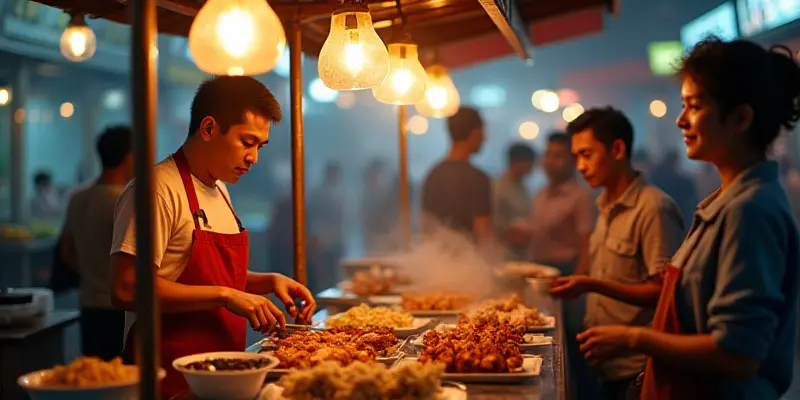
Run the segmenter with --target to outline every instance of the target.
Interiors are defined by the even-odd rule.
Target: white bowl
[[[263,386],[268,370],[275,368],[280,363],[277,358],[264,354],[245,352],[209,352],[182,357],[174,360],[172,366],[183,374],[191,390],[200,399],[228,399],[232,400],[245,399],[253,399]],[[263,359],[269,359],[269,364],[261,368],[257,369],[227,371],[207,371],[188,369],[183,366],[192,363],[216,358]]]
[[[138,400],[138,388],[139,380],[128,381],[88,387],[78,387],[74,388],[61,386],[55,387],[41,387],[42,380],[52,373],[52,369],[46,369],[33,372],[23,375],[18,378],[17,383],[26,390],[31,400],[65,400],[69,399],[96,400]],[[159,379],[163,379],[166,373],[163,369],[159,369]],[[138,368],[135,366],[125,366],[131,368]]]

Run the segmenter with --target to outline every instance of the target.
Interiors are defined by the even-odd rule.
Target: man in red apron
[[[284,314],[263,295],[272,292],[284,303],[289,314],[308,321],[316,305],[307,288],[280,274],[261,274],[248,271],[248,236],[231,205],[225,183],[236,183],[258,160],[258,150],[268,142],[270,125],[281,120],[280,106],[272,94],[258,81],[249,77],[218,77],[201,84],[192,103],[189,136],[177,152],[155,166],[154,247],[155,288],[160,300],[162,315],[161,360],[167,375],[162,384],[163,397],[169,398],[187,389],[183,376],[171,366],[172,360],[186,355],[216,351],[244,351],[247,322],[253,330],[267,331],[277,324],[285,325]],[[117,308],[132,311],[135,303],[135,262],[136,248],[132,181],[121,196],[116,207],[111,255],[114,269],[112,300]],[[132,362],[135,351],[135,314],[127,312],[124,344],[126,362]],[[300,310],[293,303],[295,297],[305,301]]]

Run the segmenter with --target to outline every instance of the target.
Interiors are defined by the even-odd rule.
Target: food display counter
[[[554,315],[556,323],[553,329],[544,333],[554,338],[551,345],[538,346],[524,349],[523,353],[542,356],[542,363],[540,375],[520,383],[506,384],[466,383],[467,395],[470,400],[531,400],[535,399],[550,400],[560,400],[568,398],[567,387],[567,367],[563,344],[565,337],[562,325],[561,310],[561,302],[554,301],[548,311]],[[316,325],[329,318],[331,307],[340,310],[348,307],[354,303],[343,300],[337,305],[328,305],[312,317]],[[456,317],[437,317],[436,320],[440,323],[447,324],[456,322]],[[246,351],[251,352],[260,352],[264,349],[260,343],[254,343]],[[323,293],[333,294],[340,293],[340,289],[330,289],[321,293],[319,299],[324,298]],[[184,398],[191,399],[191,395]]]

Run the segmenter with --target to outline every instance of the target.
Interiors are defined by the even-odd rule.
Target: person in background
[[[335,161],[329,161],[325,166],[323,180],[320,186],[312,191],[308,201],[309,207],[309,217],[308,224],[310,228],[309,235],[313,240],[309,262],[308,287],[315,293],[335,286],[338,281],[339,262],[343,255],[345,246],[344,205],[344,200],[341,182],[341,165]]]
[[[654,301],[634,305],[586,289],[589,282],[603,281],[612,286],[642,282],[648,294],[658,293],[660,286],[656,283],[668,261],[683,239],[684,223],[679,209],[672,199],[658,189],[648,184],[631,163],[631,151],[634,137],[632,125],[622,112],[610,107],[589,109],[568,125],[567,130],[571,137],[572,152],[577,158],[577,169],[591,187],[603,187],[603,193],[595,200],[600,211],[590,239],[590,262],[588,275],[575,275],[556,279],[550,291],[552,295],[572,299],[588,291],[585,325],[591,328],[612,325],[646,326],[652,321]],[[630,352],[614,354],[594,364],[600,375],[603,398],[611,400],[625,399],[631,386],[645,366],[645,354]]]
[[[679,162],[679,155],[677,151],[673,150],[668,150],[662,159],[655,167],[649,175],[650,182],[674,199],[681,211],[685,221],[691,221],[694,212],[698,201],[696,190],[691,178],[685,175],[681,169]]]
[[[379,159],[374,159],[366,167],[363,172],[362,179],[361,204],[361,222],[362,242],[366,254],[384,254],[398,248],[393,242],[400,238],[393,234],[398,229],[399,207],[398,189],[390,175],[385,163]]]
[[[690,159],[714,164],[723,185],[699,204],[692,227],[663,276],[660,293],[648,293],[648,302],[658,302],[652,327],[607,326],[590,329],[579,337],[589,358],[598,362],[621,352],[641,352],[649,356],[641,387],[641,399],[653,400],[692,399],[780,399],[790,386],[795,353],[800,281],[800,235],[780,179],[778,163],[767,160],[767,153],[783,128],[791,132],[800,118],[800,70],[790,49],[779,45],[768,50],[755,43],[742,40],[725,42],[712,37],[694,47],[679,67],[683,111],[677,120]],[[644,298],[641,288],[631,285],[614,289],[613,295],[622,299]]]
[[[493,222],[497,236],[508,252],[507,258],[514,260],[524,260],[528,258],[530,239],[530,223],[529,219],[530,205],[530,198],[523,181],[532,172],[536,159],[535,149],[524,143],[516,143],[509,147],[507,154],[507,171],[495,181],[493,192]]]
[[[422,232],[432,232],[434,226],[441,225],[480,243],[487,243],[493,241],[492,212],[492,193],[490,177],[471,163],[470,158],[479,152],[484,141],[484,122],[478,110],[468,107],[461,107],[454,115],[448,118],[447,125],[451,141],[451,147],[447,157],[432,168],[427,175],[422,186]]]
[[[66,220],[60,250],[61,258],[79,273],[81,314],[81,343],[83,354],[108,360],[121,355],[123,346],[122,338],[124,333],[125,312],[113,309],[110,296],[111,267],[109,251],[113,235],[115,204],[133,175],[133,164],[131,150],[131,129],[125,126],[113,126],[104,130],[97,141],[97,150],[102,166],[102,172],[97,180],[75,192],[70,199],[67,209]]]
[[[35,194],[31,200],[30,207],[31,216],[33,219],[46,220],[52,220],[61,217],[63,210],[63,206],[61,197],[53,183],[51,173],[42,171],[35,174],[34,179],[34,186]]]
[[[161,383],[162,397],[170,398],[189,389],[185,379],[171,364],[174,359],[192,354],[221,351],[245,351],[248,321],[254,331],[267,332],[277,325],[284,326],[286,317],[265,295],[275,293],[291,316],[301,321],[309,321],[316,304],[308,290],[299,283],[280,274],[249,272],[249,237],[231,204],[225,183],[234,184],[258,161],[260,149],[268,143],[271,125],[280,121],[282,115],[278,101],[262,83],[249,76],[218,76],[205,81],[197,90],[191,105],[189,132],[182,146],[171,156],[157,164],[153,171],[153,266],[155,273],[154,289],[159,301],[161,322],[161,361],[167,375]],[[127,311],[123,359],[133,364],[136,345],[136,316],[133,312],[136,298],[136,269],[138,249],[135,221],[134,193],[136,181],[132,181],[120,197],[115,210],[113,238],[110,251],[113,270],[111,296],[114,307]],[[296,304],[295,298],[303,299],[303,304]]]
[[[531,257],[536,263],[553,266],[559,269],[563,276],[587,273],[589,260],[589,239],[594,223],[595,211],[591,193],[576,178],[576,158],[572,155],[570,136],[563,132],[555,132],[548,137],[546,150],[541,164],[547,177],[547,183],[534,197],[530,222],[533,228],[531,239]],[[583,320],[586,310],[586,297],[582,297],[563,302],[565,325],[567,354],[569,359],[571,394],[577,399],[592,399],[599,389],[596,382],[589,374],[588,367],[580,351],[576,335],[583,330]]]

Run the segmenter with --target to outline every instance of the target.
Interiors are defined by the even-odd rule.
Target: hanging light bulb
[[[424,116],[435,118],[445,118],[453,115],[458,111],[460,104],[460,99],[459,94],[455,86],[446,69],[441,64],[435,64],[427,69],[428,82],[424,99],[415,106],[418,113]]]
[[[73,14],[68,26],[63,33],[60,39],[60,50],[64,57],[73,62],[81,62],[89,59],[95,54],[96,48],[96,37],[92,29],[87,25],[84,15],[80,14]]]
[[[192,58],[199,69],[212,75],[256,75],[268,72],[276,66],[286,46],[286,39],[284,29],[277,15],[265,0],[208,0],[200,10],[194,20],[189,33],[189,48]]]
[[[418,58],[418,46],[407,39],[406,40],[388,45],[389,59],[389,71],[381,86],[372,89],[374,97],[383,103],[401,105],[414,104],[424,99],[427,82],[427,75]]]
[[[5,106],[9,104],[12,98],[12,95],[10,89],[6,87],[0,87],[0,107]]]
[[[389,55],[383,42],[373,28],[371,16],[366,6],[359,5],[340,8],[334,12],[331,18],[331,25],[329,34],[320,52],[318,64],[319,75],[325,85],[334,90],[359,90],[373,88],[380,86],[386,76],[389,69]]]

